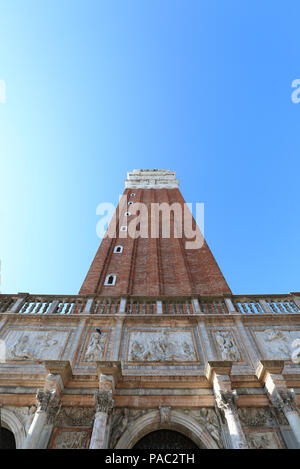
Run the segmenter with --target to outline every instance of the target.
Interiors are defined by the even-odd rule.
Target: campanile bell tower
[[[103,239],[80,290],[80,294],[119,295],[173,295],[191,295],[195,294],[210,295],[230,294],[231,291],[210,250],[191,215],[180,192],[175,172],[157,169],[153,170],[135,170],[127,174],[124,193],[107,233],[111,232],[113,237],[107,235]],[[189,214],[193,229],[197,230],[198,238],[202,238],[198,248],[186,236],[187,214]],[[174,222],[180,232],[175,232]],[[140,215],[139,224],[135,219]]]
[[[0,446],[23,448],[113,449],[114,462],[123,462],[118,449],[147,449],[152,451],[166,449],[185,456],[188,449],[300,448],[300,293],[257,295],[233,295],[198,226],[192,215],[179,190],[179,183],[173,171],[153,169],[128,172],[125,189],[78,295],[48,295],[25,293],[0,296]]]

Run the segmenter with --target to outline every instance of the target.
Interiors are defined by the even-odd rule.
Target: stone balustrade
[[[202,295],[195,295],[187,297],[131,297],[127,298],[117,297],[103,297],[95,295],[33,295],[25,293],[20,293],[16,295],[0,295],[0,314],[8,313],[21,314],[37,314],[41,315],[48,314],[67,315],[82,314],[105,315],[123,314],[130,315],[178,315],[182,316],[199,314],[210,315],[226,315],[230,314],[257,315],[300,314],[300,293],[292,293],[285,295],[233,295],[229,297],[222,296],[218,297],[209,297]]]

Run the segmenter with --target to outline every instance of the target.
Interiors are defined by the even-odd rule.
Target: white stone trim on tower
[[[145,189],[178,188],[179,186],[179,182],[176,178],[176,173],[170,170],[154,169],[146,170],[148,169],[136,169],[131,172],[127,172],[127,178],[125,182],[125,188],[141,189]]]

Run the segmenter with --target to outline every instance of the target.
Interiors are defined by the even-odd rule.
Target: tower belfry
[[[300,293],[277,295],[233,295],[199,228],[181,194],[175,172],[159,169],[133,171],[128,173],[123,194],[84,281],[78,295],[46,295],[26,293],[0,296],[0,448],[48,448],[113,449],[116,456],[118,449],[169,449],[183,457],[188,449],[300,448]]]

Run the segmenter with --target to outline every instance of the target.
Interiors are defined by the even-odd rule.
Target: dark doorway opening
[[[9,430],[5,428],[1,427],[0,430],[0,449],[16,449],[16,445],[15,440],[13,433]]]
[[[142,438],[135,444],[134,449],[198,449],[198,447],[191,439],[180,433],[175,431],[169,430],[158,430],[148,434]]]

